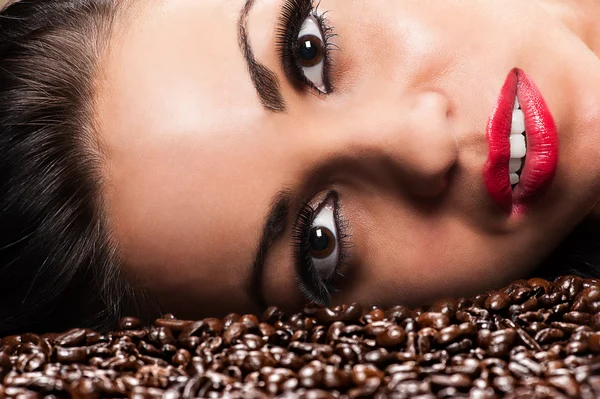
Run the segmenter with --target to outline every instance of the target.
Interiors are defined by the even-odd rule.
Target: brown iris
[[[310,246],[310,250],[311,256],[315,258],[322,259],[327,257],[332,254],[335,249],[336,245],[336,240],[333,234],[330,230],[322,226],[318,226],[311,229],[309,241]]]
[[[298,54],[300,62],[303,67],[311,67],[317,65],[324,59],[325,53],[324,44],[322,40],[318,37],[313,35],[304,35],[298,39]]]

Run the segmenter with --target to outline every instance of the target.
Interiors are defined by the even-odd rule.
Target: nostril
[[[452,166],[456,163],[458,156],[458,141],[454,134],[447,129],[447,126],[438,126],[424,132],[418,139],[422,142],[419,150],[416,151],[414,162],[417,167],[417,171],[426,179],[436,180],[447,173]]]
[[[405,153],[404,173],[406,181],[410,186],[409,190],[413,196],[420,199],[433,198],[441,195],[447,188],[450,182],[450,175],[458,160],[458,141],[449,129],[447,124],[431,123],[422,127],[420,134],[412,139],[419,141],[419,145],[413,147],[411,151]]]
[[[438,198],[446,191],[450,184],[452,175],[456,165],[452,165],[440,173],[434,176],[432,174],[427,180],[414,174],[408,181],[404,179],[404,184],[408,184],[409,188],[410,196],[418,200],[426,200]]]

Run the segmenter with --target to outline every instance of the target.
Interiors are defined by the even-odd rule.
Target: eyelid
[[[296,280],[300,289],[307,300],[325,305],[327,305],[331,298],[331,294],[337,291],[334,283],[337,281],[338,277],[342,277],[340,270],[347,258],[345,252],[350,248],[347,231],[348,224],[340,215],[340,206],[338,193],[332,190],[328,192],[326,196],[314,208],[307,203],[300,209],[294,228],[292,235],[293,256],[296,272]],[[323,280],[311,259],[306,246],[308,241],[307,233],[309,234],[315,219],[315,218],[332,197],[334,204],[334,221],[337,233],[336,237],[338,249],[338,260],[331,279]]]
[[[314,7],[312,0],[285,0],[276,32],[276,45],[283,71],[291,85],[301,91],[305,91],[309,88],[313,88],[319,94],[329,94],[334,91],[329,78],[329,70],[331,69],[330,50],[338,47],[330,43],[330,38],[337,35],[332,33],[332,28],[327,23],[323,13],[318,12],[318,4]],[[325,50],[325,56],[323,62],[323,79],[325,90],[321,90],[315,86],[304,74],[296,58],[297,46],[297,40],[305,20],[311,17],[317,23]]]

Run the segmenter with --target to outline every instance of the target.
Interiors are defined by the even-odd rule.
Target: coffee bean
[[[22,373],[25,372],[30,372],[38,370],[43,366],[46,361],[46,357],[43,353],[39,352],[35,352],[33,353],[27,353],[21,354],[18,358],[15,366],[18,371]]]
[[[178,333],[182,331],[184,328],[192,323],[191,321],[174,319],[167,319],[161,318],[154,321],[154,326],[160,327],[167,327],[170,331]]]
[[[355,365],[352,370],[352,376],[353,382],[357,385],[365,385],[370,378],[375,378],[380,381],[384,377],[384,373],[373,365],[368,365],[361,364],[359,365]]]
[[[375,321],[380,321],[384,319],[385,318],[385,314],[383,310],[379,309],[375,309],[373,310],[372,310],[367,314],[363,316],[363,321],[366,325]]]
[[[161,347],[166,344],[172,344],[176,341],[170,329],[166,327],[152,327],[148,335],[149,340],[156,345]]]
[[[571,397],[580,397],[580,390],[576,382],[573,377],[567,374],[562,375],[550,376],[547,381],[552,385],[561,390],[564,390],[567,395]]]
[[[338,397],[453,397],[574,397],[591,398],[600,397],[600,321],[600,280],[580,279],[567,276],[550,283],[542,279],[519,280],[502,289],[470,298],[438,300],[428,308],[395,307],[386,309],[375,306],[341,305],[328,308],[315,304],[308,304],[303,312],[288,315],[276,308],[266,309],[261,322],[255,315],[231,313],[222,319],[180,320],[170,313],[154,321],[150,327],[143,328],[139,319],[123,318],[117,325],[117,331],[102,333],[83,328],[40,335],[28,332],[2,338],[0,350],[0,396],[45,397],[81,396],[100,397],[263,397],[267,396],[298,397],[323,394]]]
[[[338,398],[332,393],[323,390],[317,389],[314,389],[306,391],[299,395],[299,399],[334,399]]]
[[[134,317],[124,317],[119,321],[118,326],[118,330],[134,330],[139,328],[143,325],[142,324],[140,320]]]
[[[336,341],[338,341],[345,326],[344,322],[339,321],[331,324],[328,329],[327,334],[327,341],[331,344],[332,344]]]
[[[240,319],[239,322],[245,325],[248,329],[255,328],[259,325],[260,322],[256,316],[251,314],[245,314],[247,315],[243,315]]]
[[[362,306],[357,303],[352,303],[354,304],[337,306],[331,309],[326,307],[321,307],[305,309],[305,312],[309,315],[314,315],[319,322],[330,324],[336,321],[353,322],[358,322],[362,315]]]
[[[434,328],[439,330],[443,328],[448,326],[450,322],[447,316],[441,313],[433,312],[428,312],[418,315],[417,322],[421,328],[429,327]]]
[[[262,321],[269,324],[272,324],[279,320],[284,316],[283,312],[276,307],[275,306],[271,306],[265,310],[262,316]]]
[[[554,291],[558,292],[562,295],[566,296],[567,300],[572,300],[581,290],[583,286],[583,281],[580,277],[576,276],[561,276],[555,280],[554,285]]]
[[[536,334],[535,339],[538,343],[542,344],[546,344],[551,343],[555,341],[560,340],[564,337],[564,333],[562,330],[555,328],[547,328],[540,331]]]
[[[323,378],[323,366],[319,363],[311,362],[300,370],[298,373],[298,378],[301,385],[307,388],[314,388],[320,386]]]
[[[454,341],[460,337],[463,333],[460,326],[456,325],[452,325],[444,328],[440,331],[436,338],[436,342],[440,345],[446,345]],[[465,324],[469,323],[462,323]]]
[[[56,347],[56,361],[63,363],[71,363],[84,362],[87,358],[87,352],[86,348],[78,347]]]
[[[172,363],[177,366],[185,366],[191,361],[192,357],[190,353],[187,350],[183,349],[179,349],[172,358]]]
[[[487,298],[484,305],[488,309],[494,311],[500,311],[506,309],[511,303],[511,298],[506,293],[502,292],[497,292]]]
[[[392,325],[380,333],[376,337],[376,344],[385,347],[396,347],[403,344],[406,339],[406,334],[403,328],[395,325]]]
[[[86,340],[87,331],[83,329],[72,329],[56,337],[54,341],[56,345],[68,347],[75,346],[80,346],[84,344]]]
[[[457,374],[450,375],[434,374],[430,376],[430,382],[434,385],[445,387],[464,388],[470,387],[472,382],[470,378],[466,375],[457,373]]]

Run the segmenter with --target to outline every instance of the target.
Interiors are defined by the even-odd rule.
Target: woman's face
[[[598,139],[600,120],[600,62],[582,42],[534,1],[512,0],[322,0],[314,11],[306,0],[171,0],[147,3],[117,30],[102,69],[97,106],[99,131],[107,152],[108,213],[115,237],[121,245],[127,273],[158,296],[168,310],[183,315],[257,310],[258,297],[289,310],[310,299],[338,303],[356,301],[381,304],[417,304],[448,295],[465,295],[527,275],[594,206],[600,197],[600,145]],[[559,141],[557,174],[546,194],[522,215],[507,213],[488,195],[483,173],[490,149],[485,130],[512,68],[520,68],[536,83],[556,123]]]

